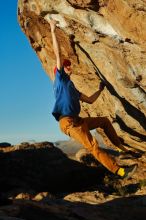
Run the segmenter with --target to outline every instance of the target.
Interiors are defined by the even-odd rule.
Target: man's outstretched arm
[[[89,97],[82,93],[80,99],[81,101],[91,104],[95,102],[100,95],[103,90],[105,85],[102,83],[100,83],[99,90],[94,93],[93,95],[89,96]]]
[[[50,21],[51,32],[53,44],[53,47],[56,58],[56,62],[57,68],[59,71],[61,68],[61,57],[59,45],[56,35],[55,31],[56,29],[56,25],[57,21],[53,20]]]

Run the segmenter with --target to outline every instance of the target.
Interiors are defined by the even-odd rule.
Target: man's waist
[[[67,115],[62,115],[59,117],[59,121],[64,118],[71,118],[69,119],[79,120],[81,118],[77,115],[75,116]]]

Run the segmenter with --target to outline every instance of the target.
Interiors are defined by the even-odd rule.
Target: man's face
[[[67,66],[64,66],[64,70],[66,74],[70,76],[72,72],[72,70],[71,65]]]

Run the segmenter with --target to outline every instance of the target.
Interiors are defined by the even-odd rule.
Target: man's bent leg
[[[83,118],[75,121],[73,118],[69,117],[64,117],[59,121],[61,130],[66,134],[73,138],[79,142],[88,150],[92,153],[95,158],[109,170],[114,173],[119,169],[119,167],[113,159],[105,152],[99,148],[97,140],[93,137],[89,131],[88,127]]]
[[[127,151],[127,149],[126,148],[122,146],[121,142],[115,130],[110,121],[107,117],[88,117],[84,119],[88,126],[89,130],[91,130],[97,128],[102,128],[107,136],[113,144],[123,151]]]

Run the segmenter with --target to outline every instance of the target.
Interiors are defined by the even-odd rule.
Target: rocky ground
[[[5,143],[0,145],[0,183],[1,190],[0,205],[0,219],[7,220],[11,219],[46,220],[44,219],[59,220],[63,219],[72,220],[77,220],[112,219],[120,220],[125,218],[129,220],[133,219],[137,220],[141,220],[145,219],[146,209],[145,210],[146,202],[146,153],[142,152],[135,157],[130,155],[120,155],[115,151],[110,150],[109,152],[114,153],[118,162],[124,165],[126,165],[138,163],[138,168],[135,174],[129,180],[122,180],[112,175],[88,154],[81,149],[73,158],[73,153],[71,154],[71,158],[60,149],[49,142],[43,142],[34,144],[24,143],[13,146],[11,146]],[[69,146],[69,142],[65,142],[67,148]],[[60,146],[64,146],[62,142]]]

